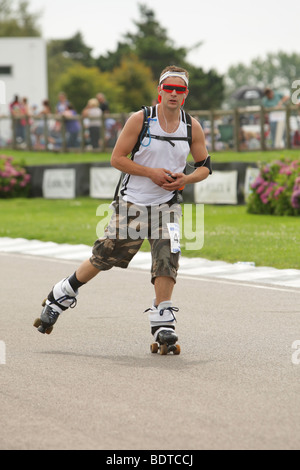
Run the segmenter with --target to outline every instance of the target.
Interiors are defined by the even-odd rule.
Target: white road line
[[[179,276],[192,279],[211,280],[221,279],[223,284],[231,281],[246,286],[256,286],[260,283],[260,288],[272,288],[265,285],[271,284],[273,289],[278,290],[279,286],[288,287],[287,292],[291,292],[292,288],[300,288],[300,270],[292,269],[277,269],[270,267],[257,267],[245,264],[232,264],[222,261],[212,261],[201,258],[187,258],[181,257]],[[15,239],[6,237],[0,239],[0,253],[19,253],[26,255],[56,259],[74,261],[83,261],[91,256],[91,247],[81,244],[82,245],[59,244],[52,242],[44,242],[37,240],[26,240],[21,238]],[[149,252],[140,252],[134,257],[129,268],[149,271],[151,263],[151,256]]]

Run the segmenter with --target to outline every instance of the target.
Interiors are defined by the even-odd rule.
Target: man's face
[[[171,76],[164,80],[164,82],[158,86],[158,93],[161,98],[161,102],[168,107],[172,108],[176,108],[181,106],[185,100],[188,94],[188,90],[184,81],[184,80],[179,77]],[[176,89],[177,85],[180,88]],[[166,89],[163,87],[166,86]],[[174,88],[172,87],[174,84]]]

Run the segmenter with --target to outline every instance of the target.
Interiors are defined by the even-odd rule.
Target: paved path
[[[0,321],[0,449],[91,449],[122,450],[152,449],[161,450],[236,449],[300,449],[300,350],[295,349],[300,343],[300,291],[297,287],[236,280],[219,276],[215,278],[190,274],[180,274],[174,294],[174,302],[180,309],[177,326],[182,352],[180,356],[162,356],[149,353],[151,339],[147,316],[143,311],[151,302],[154,293],[149,280],[149,267],[132,267],[126,270],[116,269],[102,273],[81,289],[76,309],[64,312],[50,336],[39,334],[32,324],[41,309],[40,302],[55,282],[73,272],[78,265],[77,261],[47,257],[38,248],[34,255],[3,250],[3,242],[0,251],[0,292],[1,298]],[[62,246],[48,245],[59,251]],[[83,246],[80,257],[86,255]]]

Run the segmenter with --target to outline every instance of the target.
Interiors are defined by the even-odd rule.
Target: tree
[[[0,0],[0,37],[37,37],[41,36],[41,32],[37,23],[41,15],[40,12],[33,13],[29,12],[29,2],[26,0],[20,0],[14,9],[14,0]]]
[[[62,91],[66,92],[68,99],[73,105],[75,109],[79,112],[85,107],[89,99],[96,96],[97,92],[99,91],[100,73],[98,68],[89,68],[85,67],[81,64],[74,64],[61,76],[57,83],[57,87]]]
[[[153,11],[144,5],[139,5],[141,17],[139,21],[134,22],[137,28],[137,33],[128,33],[124,35],[124,40],[119,42],[115,52],[110,52],[105,56],[101,56],[95,61],[102,71],[114,71],[115,67],[119,68],[122,61],[126,61],[132,54],[136,57],[135,64],[139,62],[151,70],[153,79],[154,89],[158,81],[160,72],[168,65],[177,65],[187,68],[191,73],[192,91],[187,102],[187,106],[190,110],[201,109],[207,109],[220,106],[223,98],[224,89],[223,78],[212,70],[207,73],[200,68],[197,68],[187,62],[186,58],[188,51],[185,47],[175,47],[173,41],[168,37],[166,29],[161,26],[156,19]],[[137,91],[132,90],[132,93],[126,98],[126,102],[131,109],[136,107],[135,100],[130,107],[128,100],[132,97],[137,95]],[[150,93],[146,92],[141,103],[143,104],[147,103],[147,97]],[[199,47],[199,43],[193,47]],[[129,87],[134,82],[131,81]],[[128,82],[126,86],[128,90]],[[124,87],[125,83],[123,79]]]
[[[52,57],[56,55],[62,55],[66,58],[71,59],[78,62],[87,67],[95,65],[95,61],[91,55],[92,49],[84,43],[83,37],[81,32],[77,32],[71,38],[65,39],[53,40],[49,42],[48,49],[48,56]]]
[[[189,110],[200,110],[211,109],[220,107],[223,99],[225,85],[224,87],[223,77],[220,77],[213,69],[206,73],[200,68],[189,66],[190,81],[192,85],[187,99],[186,106]]]
[[[120,67],[113,69],[112,80],[121,90],[120,97],[120,101],[122,104],[124,113],[133,110],[138,110],[146,103],[151,102],[155,97],[154,93],[155,85],[153,82],[152,77],[151,69],[140,62],[134,54],[132,54],[122,60]]]
[[[292,82],[300,78],[300,54],[296,53],[288,54],[280,50],[278,53],[269,53],[264,57],[258,57],[252,60],[250,64],[246,65],[241,63],[230,67],[226,75],[226,95],[229,102],[230,100],[230,96],[233,91],[244,85],[264,87],[269,86],[275,89],[280,89],[286,92],[291,92]]]
[[[97,93],[101,92],[104,93],[109,102],[111,112],[119,112],[124,111],[124,106],[122,100],[122,89],[114,78],[111,73],[101,73],[97,67],[86,67],[81,64],[75,63],[71,66],[60,77],[56,84],[56,98],[59,91],[65,91],[68,97],[68,99],[73,105],[79,114],[85,106],[90,98],[96,97]]]
[[[137,34],[128,33],[125,35],[131,48],[140,60],[141,60],[151,68],[153,76],[157,81],[160,73],[166,65],[177,64],[182,64],[183,67],[186,63],[187,49],[183,47],[179,48],[176,48],[173,41],[168,37],[165,27],[164,29],[156,20],[154,12],[145,5],[139,5],[141,17],[141,20],[134,22],[137,28]]]

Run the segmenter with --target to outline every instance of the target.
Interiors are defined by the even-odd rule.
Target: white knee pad
[[[50,305],[55,310],[60,313],[68,308],[76,305],[76,297],[78,294],[78,290],[76,291],[73,290],[68,280],[69,279],[63,279],[54,286],[51,293],[49,295],[46,304]]]

